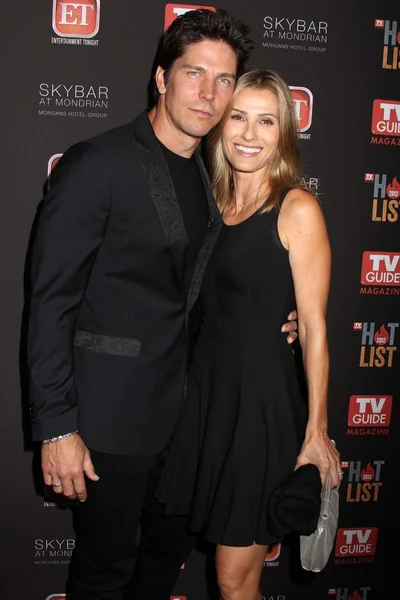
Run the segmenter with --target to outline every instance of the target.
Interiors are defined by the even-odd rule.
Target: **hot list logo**
[[[361,331],[361,346],[359,367],[392,367],[394,352],[398,349],[395,345],[395,339],[396,331],[400,323],[391,323],[383,324],[378,328],[374,322],[355,322],[352,329],[356,331]]]
[[[100,0],[81,0],[78,2],[69,2],[65,0],[53,0],[52,24],[53,30],[58,37],[51,37],[51,43],[61,44],[97,46],[99,41],[93,39],[97,34],[99,30],[100,18]]]
[[[360,587],[351,591],[347,588],[329,589],[327,594],[333,597],[331,600],[368,600],[369,596],[369,592],[373,589],[369,586],[367,587]]]
[[[396,176],[391,178],[386,174],[381,174],[365,173],[364,178],[365,182],[373,183],[372,212],[372,221],[377,222],[393,223],[397,221],[399,217],[400,195],[400,184]]]
[[[375,99],[373,103],[372,121],[371,130],[373,134],[378,134],[371,137],[371,143],[375,144],[379,144],[400,146],[400,105],[400,101]],[[397,136],[399,139],[395,139]]]
[[[398,22],[394,21],[379,19],[375,19],[375,28],[381,29],[383,34],[383,45],[382,64],[382,68],[392,70],[400,69],[399,53],[400,39],[400,32],[398,28]]]
[[[362,258],[361,277],[361,284],[363,284],[360,290],[360,294],[389,295],[400,296],[400,253],[394,252],[365,251]]]
[[[278,543],[277,544],[273,544],[269,546],[264,560],[264,566],[267,567],[272,567],[279,566],[279,562],[278,559],[280,555],[281,549],[281,545],[282,544]]]
[[[313,107],[313,94],[307,87],[289,86],[295,106],[296,116],[298,124],[297,130],[298,132],[298,137],[302,139],[310,139],[311,135],[310,133],[306,133],[310,128],[312,123]]]
[[[206,9],[213,11],[216,11],[215,7],[209,6],[190,5],[176,4],[170,4],[165,5],[165,11],[164,32],[168,28],[171,23],[179,16],[184,14],[189,11],[193,10]]]
[[[382,485],[382,468],[385,463],[383,460],[374,460],[363,466],[361,461],[351,461],[342,463],[342,467],[346,474],[348,479],[346,498],[346,502],[350,503],[359,502],[378,502],[380,492]]]
[[[392,410],[393,398],[391,395],[382,396],[360,395],[352,395],[349,402],[348,419],[347,423],[348,425],[347,435],[361,436],[378,435],[389,435]]]
[[[360,527],[356,528],[340,528],[337,530],[335,550],[335,564],[351,564],[374,563],[377,543],[378,528],[374,527]]]

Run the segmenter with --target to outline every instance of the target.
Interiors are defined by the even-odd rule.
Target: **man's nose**
[[[215,85],[213,81],[209,79],[205,79],[202,83],[202,85],[200,91],[200,97],[205,100],[209,102],[213,100],[215,96]]]

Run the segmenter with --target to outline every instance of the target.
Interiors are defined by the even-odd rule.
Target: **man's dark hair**
[[[155,72],[158,66],[165,70],[164,79],[166,84],[174,62],[185,53],[189,45],[205,40],[226,42],[235,53],[237,58],[237,78],[244,72],[251,51],[254,49],[254,43],[249,37],[249,27],[244,23],[233,18],[227,11],[220,9],[213,11],[206,9],[195,9],[187,12],[175,19],[165,32],[160,42],[153,67],[153,74],[150,88],[151,104],[156,104],[159,94],[155,80]]]

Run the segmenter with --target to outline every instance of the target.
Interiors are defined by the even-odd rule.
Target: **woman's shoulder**
[[[304,217],[312,214],[316,212],[321,213],[321,206],[319,200],[313,193],[302,187],[293,187],[288,190],[283,199],[281,205],[281,212],[282,216]]]

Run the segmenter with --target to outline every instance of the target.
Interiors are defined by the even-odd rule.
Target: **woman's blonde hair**
[[[239,78],[231,100],[221,121],[210,134],[208,148],[212,187],[219,208],[222,213],[233,204],[235,204],[232,168],[224,154],[222,146],[222,134],[238,95],[245,89],[249,88],[258,91],[268,90],[276,95],[278,102],[278,119],[280,131],[277,152],[269,165],[265,183],[268,183],[269,195],[259,210],[265,212],[279,207],[280,195],[284,188],[297,186],[299,159],[299,150],[297,136],[297,124],[294,103],[289,89],[286,83],[278,73],[270,70],[251,69]]]

